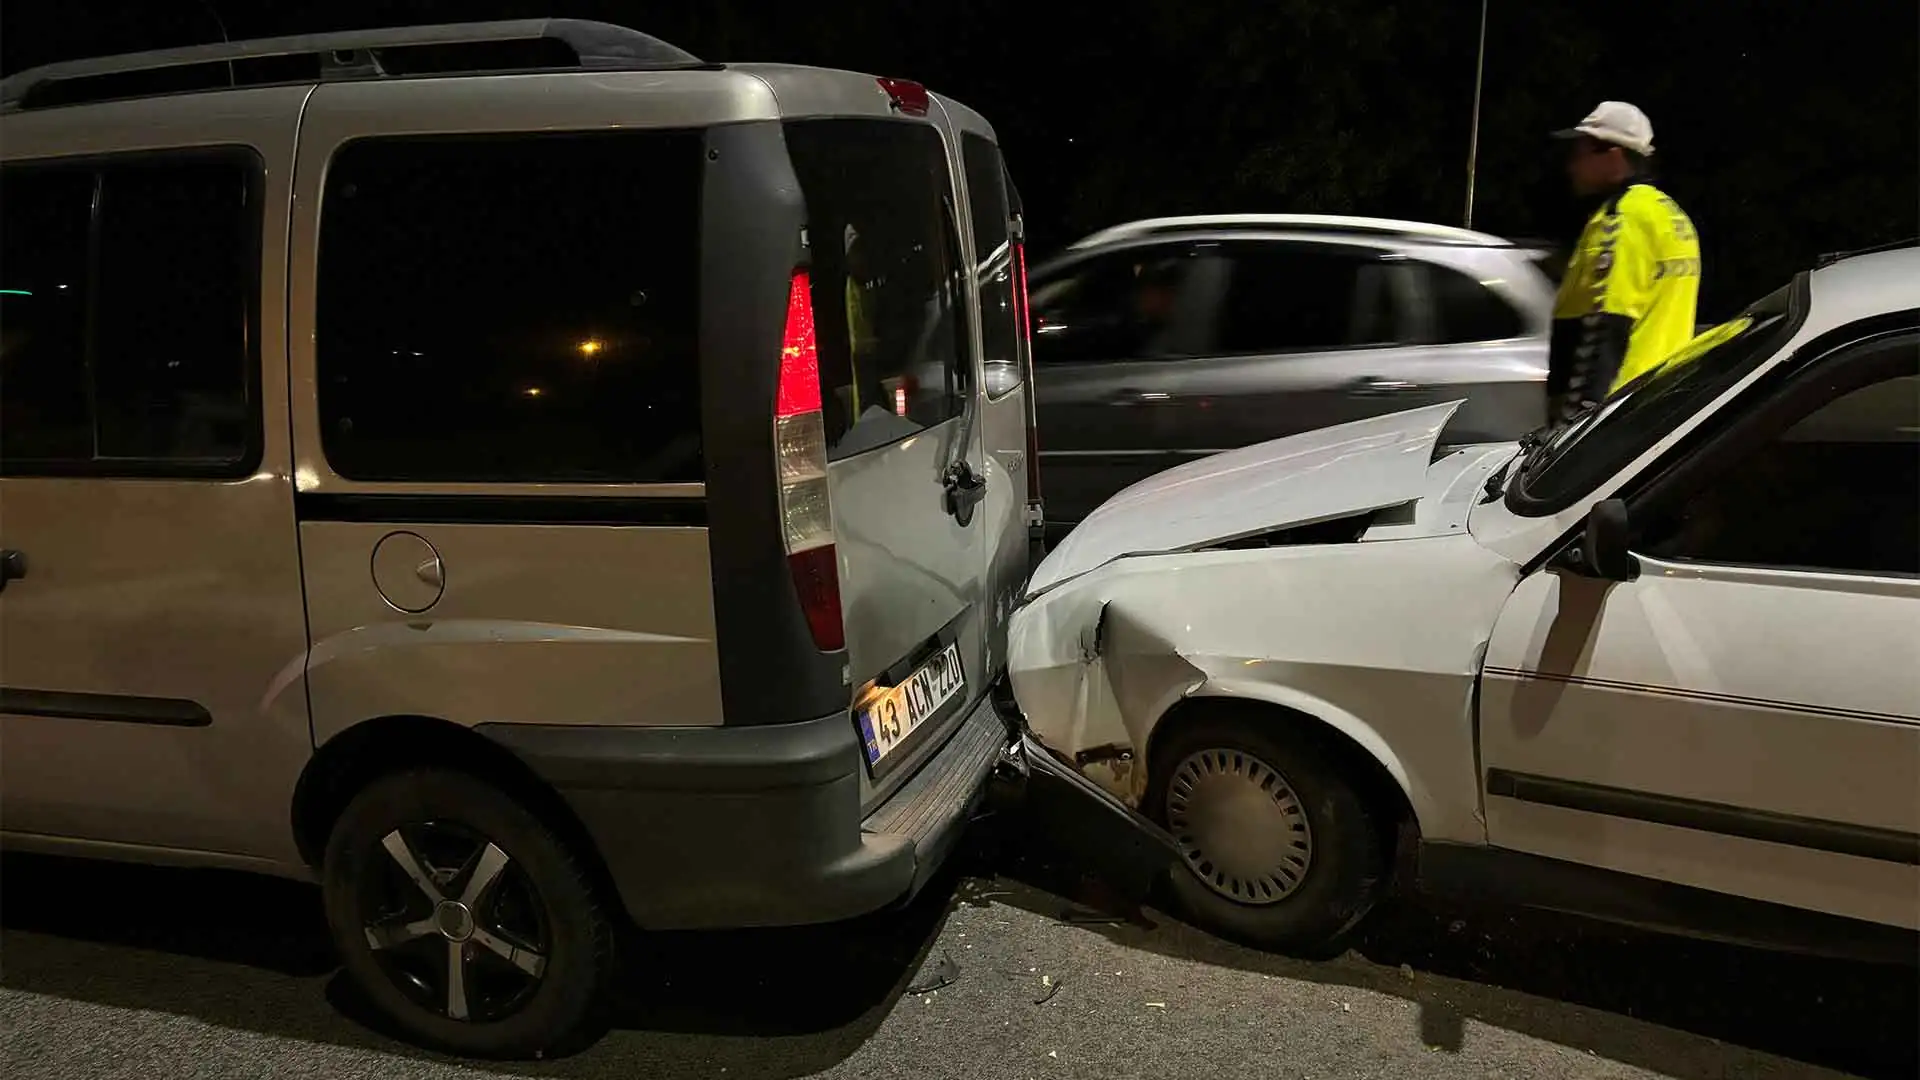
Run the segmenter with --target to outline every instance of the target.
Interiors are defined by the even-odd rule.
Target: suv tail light
[[[797,268],[791,276],[775,406],[774,428],[776,464],[783,535],[791,576],[816,646],[823,651],[837,651],[845,645],[827,474],[827,457],[818,354],[808,271]]]

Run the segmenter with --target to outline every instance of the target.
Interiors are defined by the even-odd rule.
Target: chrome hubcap
[[[524,876],[513,872],[512,861],[499,846],[484,840],[448,839],[447,830],[409,829],[425,843],[418,843],[396,828],[380,842],[395,874],[374,875],[382,879],[405,879],[369,905],[376,914],[364,926],[366,939],[386,973],[414,1000],[455,1020],[489,1020],[511,1012],[527,999],[546,971],[547,957],[544,918]],[[436,854],[464,847],[468,853],[445,863]]]
[[[1303,804],[1282,775],[1260,760],[1240,750],[1210,749],[1190,755],[1175,767],[1167,797],[1167,821],[1191,872],[1213,892],[1233,902],[1264,906],[1284,900],[1300,887],[1312,865],[1313,837]]]
[[[439,933],[449,941],[463,943],[473,936],[476,926],[473,914],[464,904],[453,900],[443,900],[436,906],[435,921]]]

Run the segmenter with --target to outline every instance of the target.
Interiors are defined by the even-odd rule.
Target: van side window
[[[336,152],[328,170],[318,255],[317,392],[323,448],[332,468],[347,479],[426,482],[698,482],[703,479],[698,333],[700,191],[705,140],[697,130],[550,135],[375,138],[350,143]]]
[[[1011,218],[1001,154],[992,142],[976,133],[962,135],[963,162],[968,186],[981,313],[983,355],[989,394],[1008,392],[1022,381],[1023,366],[1019,356],[1019,326],[1015,300],[1014,268],[1011,244]]]
[[[812,292],[830,458],[839,458],[895,442],[959,415],[972,388],[956,216],[943,142],[934,127],[917,122],[867,119],[819,119],[789,122],[784,129],[788,150],[806,203]]]
[[[259,450],[257,327],[260,193],[258,160],[248,151],[190,151],[76,165],[12,166],[0,173],[0,455],[8,474],[159,475],[241,475],[253,469]]]

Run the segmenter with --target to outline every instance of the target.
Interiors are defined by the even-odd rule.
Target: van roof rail
[[[59,62],[29,69],[0,80],[0,112],[188,91],[291,82],[377,79],[431,73],[551,69],[555,64],[596,69],[652,70],[703,67],[698,57],[650,35],[614,24],[574,19],[533,19],[403,27],[245,40]]]
[[[1389,235],[1479,246],[1507,246],[1509,242],[1496,236],[1471,230],[1436,224],[1381,218],[1339,215],[1299,214],[1234,214],[1230,215],[1202,215],[1156,218],[1127,223],[1096,232],[1070,245],[1073,250],[1165,232],[1198,229],[1230,230],[1235,229],[1288,230],[1375,235]]]

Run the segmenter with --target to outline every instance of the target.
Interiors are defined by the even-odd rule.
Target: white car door
[[[1497,623],[1486,658],[1481,731],[1489,841],[1499,847],[1891,925],[1920,928],[1920,516],[1920,378],[1915,375],[1916,335],[1909,331],[1854,342],[1819,359],[1791,383],[1626,501],[1639,575],[1630,581],[1603,580],[1551,562],[1521,582]]]

